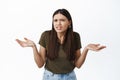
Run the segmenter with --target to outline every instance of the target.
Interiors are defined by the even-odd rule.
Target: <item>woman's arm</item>
[[[100,46],[100,44],[88,44],[83,50],[81,55],[81,51],[79,50],[76,51],[76,57],[75,66],[78,68],[80,68],[84,62],[86,58],[87,54],[89,50],[95,51],[99,51],[107,47],[105,46]]]
[[[46,49],[44,47],[40,46],[40,50],[38,51],[36,46],[34,42],[26,38],[25,39],[24,37],[25,41],[22,41],[18,39],[15,40],[20,44],[21,47],[32,47],[34,56],[34,59],[38,67],[40,68],[44,65],[45,61],[45,54],[46,50],[45,52]]]
[[[39,53],[38,51],[35,45],[34,47],[31,48],[33,48],[34,58],[34,59],[36,63],[39,68],[43,67],[43,66],[45,62],[45,56],[46,52],[45,54],[46,50],[44,47],[40,46]]]

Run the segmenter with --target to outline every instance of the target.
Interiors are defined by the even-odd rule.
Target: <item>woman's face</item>
[[[71,21],[70,21],[63,15],[59,13],[57,14],[53,17],[53,22],[54,28],[57,33],[62,33],[66,31],[70,25],[71,23]]]

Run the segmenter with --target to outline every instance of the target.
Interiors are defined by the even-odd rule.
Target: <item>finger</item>
[[[100,46],[98,47],[105,48],[106,48],[106,46]]]
[[[96,46],[100,46],[100,44],[95,44]]]
[[[16,40],[20,46],[24,47],[21,40],[17,39]]]
[[[29,39],[25,37],[24,39],[27,41],[29,41]]]
[[[23,39],[28,40],[26,37]]]
[[[107,47],[105,46],[100,46],[98,50],[102,50],[103,49]]]
[[[19,43],[22,42],[18,39],[15,40]]]

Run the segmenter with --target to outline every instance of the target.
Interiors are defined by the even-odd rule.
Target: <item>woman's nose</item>
[[[56,24],[60,25],[61,23],[61,21],[57,21],[59,22]]]

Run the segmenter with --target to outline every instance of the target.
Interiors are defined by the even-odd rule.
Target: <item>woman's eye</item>
[[[55,22],[60,21],[65,21],[65,19],[59,19],[61,20],[56,19],[52,20]]]
[[[65,19],[61,19],[61,21],[65,21]]]
[[[59,20],[55,19],[54,22],[57,22]]]

